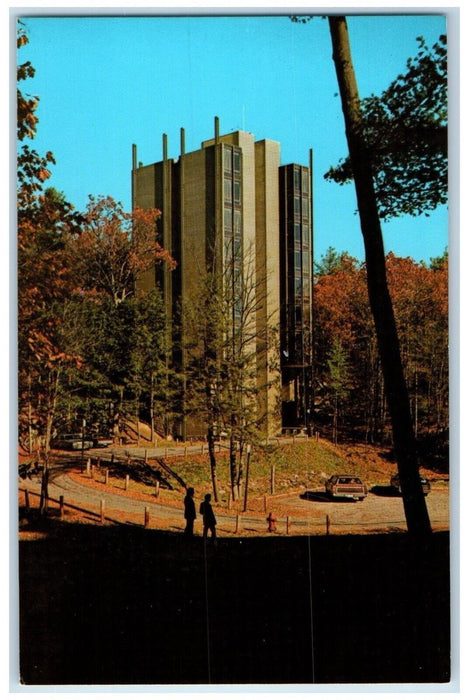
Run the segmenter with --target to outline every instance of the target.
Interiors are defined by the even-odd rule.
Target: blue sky
[[[306,25],[292,23],[287,16],[185,16],[133,17],[127,16],[58,16],[25,17],[30,44],[19,52],[19,62],[32,61],[37,75],[21,85],[23,91],[40,96],[38,133],[33,146],[41,153],[51,149],[57,161],[49,184],[62,192],[80,210],[86,206],[88,195],[111,195],[130,210],[130,178],[132,143],[137,144],[138,160],[146,164],[162,159],[162,133],[168,134],[169,157],[179,156],[180,128],[185,128],[187,152],[199,148],[202,141],[213,136],[214,117],[219,116],[221,134],[240,129],[253,133],[256,139],[266,138],[281,142],[281,162],[308,164],[310,147],[314,156],[314,228],[317,259],[331,246],[363,259],[363,244],[358,221],[354,188],[326,182],[322,175],[347,154],[343,119],[334,69],[327,21],[318,17]],[[407,59],[417,53],[417,37],[422,35],[430,46],[447,30],[444,14],[348,16],[351,46],[360,95],[380,94],[405,66]],[[425,218],[402,217],[382,225],[386,251],[424,261],[441,254],[448,243],[448,213],[444,206]]]

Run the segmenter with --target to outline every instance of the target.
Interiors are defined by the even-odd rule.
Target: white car
[[[60,435],[51,440],[51,446],[53,449],[68,450],[79,450],[93,448],[93,441],[77,433],[78,434],[70,434]]]

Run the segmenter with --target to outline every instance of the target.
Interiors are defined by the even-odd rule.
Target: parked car
[[[367,495],[367,488],[360,478],[354,475],[338,474],[330,477],[325,484],[325,491],[329,498],[348,498],[354,500],[358,500],[362,501]]]
[[[96,448],[103,448],[111,446],[113,443],[113,439],[111,438],[99,437],[94,437],[92,441],[93,441],[93,446]]]
[[[401,487],[400,483],[399,474],[397,473],[391,477],[390,483],[392,488],[400,494],[401,492]],[[425,496],[427,496],[431,489],[430,481],[421,475],[420,476],[420,481],[422,486],[422,490]]]
[[[51,446],[53,449],[70,450],[75,450],[88,449],[93,447],[93,441],[85,437],[78,433],[74,434],[69,434],[59,435],[51,440]]]

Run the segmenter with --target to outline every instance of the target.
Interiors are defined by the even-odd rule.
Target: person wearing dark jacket
[[[209,530],[211,531],[212,540],[216,540],[216,520],[211,503],[211,495],[206,493],[204,500],[200,505],[200,512],[203,517],[203,535],[204,539],[206,538]]]
[[[193,498],[194,494],[194,490],[192,487],[188,487],[186,495],[184,499],[184,517],[186,521],[186,527],[183,533],[188,536],[192,536],[194,533],[194,522],[196,518],[196,510],[194,500]]]

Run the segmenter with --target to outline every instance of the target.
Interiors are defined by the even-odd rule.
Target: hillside
[[[293,443],[279,440],[277,444],[253,450],[250,462],[249,479],[249,493],[251,498],[259,498],[272,493],[272,480],[275,494],[297,492],[303,490],[323,490],[325,481],[333,473],[352,473],[361,477],[370,490],[373,486],[388,486],[392,475],[397,471],[396,463],[384,448],[361,444],[347,445],[334,445],[327,440],[298,438]],[[181,476],[186,484],[191,485],[199,492],[212,490],[208,457],[206,453],[197,455],[168,457],[164,460]],[[230,492],[228,450],[221,450],[217,455],[217,477],[221,505],[228,502]],[[420,472],[434,483],[448,481],[448,475],[422,468]]]

